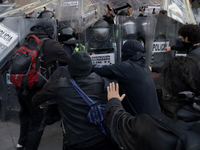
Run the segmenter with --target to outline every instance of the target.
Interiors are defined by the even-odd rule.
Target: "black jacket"
[[[93,68],[94,73],[95,72],[101,76],[107,77],[118,81],[120,90],[120,94],[126,94],[126,96],[123,101],[123,105],[125,109],[125,110],[133,115],[142,114],[140,113],[155,114],[160,113],[160,107],[158,101],[155,87],[150,70],[149,69],[146,65],[143,59],[136,61],[129,59],[130,60],[123,61],[110,66],[105,66],[101,68]]]
[[[187,56],[189,56],[197,58],[199,61],[200,59],[200,45],[196,45],[198,46],[194,46],[190,48],[187,52]]]
[[[87,115],[90,109],[90,108],[87,104],[77,92],[72,85],[68,78],[60,78],[59,80],[54,82],[47,86],[41,91],[36,94],[32,100],[33,104],[37,106],[46,101],[52,100],[56,100],[59,109],[62,117],[63,122],[64,134],[64,141],[66,146],[73,146],[77,148],[86,148],[93,147],[95,150],[95,147],[106,146],[103,148],[109,147],[110,142],[97,126],[91,123],[87,119]],[[76,82],[83,91],[93,100],[100,104],[105,104],[107,100],[102,98],[102,94],[104,89],[104,81],[101,77],[94,73],[88,75],[90,76],[75,79]],[[107,145],[102,145],[105,141]]]
[[[62,44],[62,47],[67,51],[70,56],[75,50],[76,45],[74,44]]]
[[[200,45],[195,46],[191,46],[188,51],[187,49],[186,49],[183,44],[178,44],[180,45],[175,45],[171,46],[171,50],[181,51],[187,53],[187,56],[193,57],[198,59],[199,61],[200,59]],[[161,64],[154,65],[152,68],[152,72],[161,73],[162,71],[162,69],[163,63],[159,63]]]
[[[53,63],[57,61],[60,65],[64,66],[68,65],[68,64],[70,57],[70,56],[64,48],[62,48],[61,44],[58,42],[50,38],[51,39],[49,39],[45,41],[44,42],[42,49],[43,54],[43,58],[41,58],[45,61],[41,63],[42,67],[48,68]],[[37,30],[30,33],[29,35],[34,35],[38,37],[40,39],[45,38],[49,38],[49,37],[46,33],[46,32],[41,30]]]
[[[107,125],[111,132],[111,136],[114,140],[116,142],[125,150],[200,150],[200,128],[199,130],[200,124],[199,122],[200,118],[200,111],[195,110],[194,108],[188,105],[183,106],[177,111],[178,121],[172,118],[174,110],[176,109],[177,104],[172,102],[169,103],[164,109],[167,115],[163,114],[153,115],[155,116],[150,116],[146,114],[142,114],[137,116],[133,116],[125,111],[122,106],[120,101],[114,97],[113,99],[109,100],[105,108],[105,116],[107,121]],[[194,123],[197,123],[194,125],[198,125],[198,127],[191,129]],[[179,138],[180,135],[181,141]]]
[[[198,59],[199,61],[200,59],[200,45],[190,47],[188,51],[184,46],[185,45],[175,45],[171,47],[171,50],[186,51],[188,57],[189,56],[194,57]]]

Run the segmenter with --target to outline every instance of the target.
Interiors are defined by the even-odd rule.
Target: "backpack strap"
[[[42,59],[43,55],[43,51],[42,47],[45,41],[49,39],[50,38],[41,38],[40,41],[41,41],[39,45],[40,53],[39,55],[40,59],[39,57],[41,63],[43,60]],[[47,78],[41,73],[39,71],[38,74],[47,82],[48,82]],[[44,73],[46,70],[46,68],[42,68],[41,66],[41,69]]]
[[[95,104],[97,103],[95,102],[84,93],[73,79],[69,79],[73,86],[76,90],[81,96],[84,100],[90,107]]]
[[[101,105],[97,105],[97,103],[95,102],[84,93],[73,79],[69,79],[71,83],[73,86],[81,96],[84,100],[90,107],[91,108],[89,112],[90,114],[94,114],[95,112],[95,115],[89,115],[89,118],[87,115],[88,120],[92,123],[96,125],[98,125],[98,126],[105,136],[106,135],[108,137],[109,137],[107,133],[106,132],[104,125],[103,127],[103,122],[105,125],[105,121],[103,115],[102,115],[104,112],[102,107],[98,107]],[[100,112],[96,111],[98,110],[102,112],[101,115]],[[95,116],[95,118],[93,117],[91,116]]]

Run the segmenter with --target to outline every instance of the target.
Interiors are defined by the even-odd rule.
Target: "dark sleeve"
[[[171,50],[184,51],[186,51],[185,47],[183,46],[185,45],[173,45],[172,47],[171,45]]]
[[[100,68],[95,68],[93,67],[92,71],[96,73],[101,76],[106,77],[110,77],[114,76],[114,72],[110,69],[109,70],[108,66],[104,66]]]
[[[104,114],[105,112],[106,123],[111,135],[111,138],[120,146],[123,146],[121,145],[120,145],[121,141],[125,141],[132,140],[128,137],[132,137],[133,132],[138,129],[134,129],[135,125],[136,124],[133,124],[135,120],[135,117],[130,114],[126,112],[122,106],[121,102],[116,98],[112,98],[114,99],[109,100],[106,105]]]
[[[45,67],[47,67],[53,63],[54,62],[58,61],[60,65],[64,66],[68,65],[69,59],[70,59],[70,55],[68,53],[62,46],[59,42],[58,42],[54,40],[50,39],[46,41],[45,42],[43,47],[43,51],[44,55],[43,57],[44,61],[42,65]]]
[[[60,61],[58,62],[64,65],[68,65],[68,64],[70,57],[69,53],[62,47],[60,43],[56,42],[54,49],[55,49],[54,53],[55,55],[54,56],[56,57],[57,61]]]
[[[126,73],[124,73],[124,70],[126,70],[130,68],[130,63],[127,62],[127,61],[123,61],[125,62],[116,63],[112,65],[106,66],[101,67],[103,68],[94,68],[93,71],[103,77],[105,77],[115,80],[120,81],[125,79],[126,77]],[[133,70],[135,69],[134,65],[131,65],[131,69]]]
[[[56,84],[54,81],[53,83],[49,84],[51,85],[45,86],[45,88],[38,92],[32,99],[32,101],[33,105],[38,106],[43,103],[49,101],[55,100],[56,98],[56,88],[55,84]]]
[[[122,106],[121,102],[117,98],[113,98],[107,102],[105,109],[105,114],[106,122],[108,129],[110,132],[111,137],[117,144],[125,149],[129,150],[133,148],[133,144],[138,144],[145,139],[148,139],[143,136],[148,136],[152,134],[148,130],[152,128],[148,126],[156,127],[151,123],[155,121],[150,116],[146,114],[142,114],[137,116],[132,116],[130,113],[126,112]]]

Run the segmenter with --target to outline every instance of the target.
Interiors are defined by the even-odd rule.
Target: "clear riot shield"
[[[194,18],[193,12],[192,12],[189,0],[163,0],[161,6],[161,8],[167,11],[167,15],[171,18],[172,18],[176,20],[183,24],[187,23],[191,23],[196,24],[196,22]]]
[[[4,17],[17,16],[24,16],[30,13],[32,13],[31,17],[36,18],[37,18],[40,13],[40,12],[44,11],[44,6],[45,7],[46,7],[45,11],[46,10],[50,11],[55,12],[56,6],[56,4],[57,0],[33,0],[29,1],[19,1],[18,0],[17,7],[11,10],[8,10],[1,13],[0,11],[0,17]]]
[[[148,6],[153,5],[151,6],[155,5],[153,6],[158,5],[160,5],[161,2],[157,0],[150,0],[152,1],[146,0],[133,0],[135,1],[131,0],[101,0],[101,1],[97,0],[93,0],[93,2],[97,2],[99,1],[100,3],[100,8],[104,15],[107,13],[107,8],[106,4],[107,5],[113,6],[114,9],[117,9],[115,10],[116,14],[122,10],[120,7],[125,6],[127,3],[131,5],[133,9],[134,10],[135,10],[139,11],[139,7],[144,6]],[[136,14],[134,13],[137,17],[139,15],[137,11]],[[126,7],[125,9],[127,9]]]
[[[149,65],[151,61],[152,53],[152,49],[153,45],[152,45],[155,33],[156,22],[157,20],[153,17],[139,17],[136,19],[132,17],[118,16],[117,17],[117,30],[119,33],[118,37],[118,41],[117,48],[120,53],[121,51],[122,46],[126,41],[134,39],[140,41],[141,43],[144,47],[146,51],[146,63]],[[121,58],[121,53],[120,56]]]
[[[57,28],[56,20],[54,19],[35,19],[19,17],[7,17],[1,22],[0,23],[0,55],[0,84],[1,82],[0,91],[0,100],[1,106],[0,104],[1,109],[0,118],[4,121],[8,120],[13,119],[11,115],[15,115],[14,112],[18,113],[20,107],[19,106],[16,95],[15,87],[10,81],[9,71],[10,67],[10,61],[9,61],[16,50],[21,46],[25,39],[26,35],[30,33],[30,28],[35,25],[42,21],[50,21],[54,27],[55,37],[55,39],[57,35],[56,26]]]
[[[14,110],[17,106],[18,107],[15,95],[15,91],[14,87],[10,81],[10,78],[8,70],[9,70],[9,63],[11,58],[15,51],[17,46],[21,43],[22,39],[22,34],[25,26],[24,25],[24,19],[21,17],[9,17],[7,18],[6,18],[0,22],[0,85],[1,83],[0,90],[0,104],[1,102],[0,109],[0,117],[2,121],[5,121],[9,119],[10,115],[9,111],[12,107]]]
[[[84,42],[83,42],[85,46],[85,50],[90,54],[93,54],[89,56],[91,56],[93,64],[96,66],[94,67],[101,67],[105,65],[108,65],[113,64],[118,61],[118,56],[115,37],[115,32],[114,25],[110,25],[102,27],[97,24],[96,25],[92,26],[85,30],[82,34]],[[104,22],[108,23],[105,21],[104,21]],[[94,54],[96,55],[93,55]]]
[[[164,15],[155,15],[155,16],[157,19],[157,21],[155,33],[155,38],[153,43],[152,54],[152,63],[151,61],[152,66],[154,66],[158,67],[163,65],[165,61],[169,59],[170,58],[175,56],[175,51],[165,52],[165,47],[175,45],[178,39],[178,29],[180,25],[181,24],[177,21]]]
[[[18,43],[19,41],[21,44],[22,36],[22,32],[24,28],[24,19],[21,17],[10,17],[3,19],[0,23],[0,48],[1,46],[0,53],[0,67],[3,67],[5,63],[9,60],[10,56],[12,55],[13,49]]]
[[[54,18],[56,18],[56,10],[57,4],[56,0],[55,2],[51,1],[53,2],[49,2],[46,0],[40,0],[41,2],[37,5],[36,5],[32,8],[31,9],[37,8],[33,11],[35,12],[31,15],[31,17],[36,18],[44,11],[50,11],[54,14]],[[51,18],[52,15],[49,16],[51,17],[45,16],[45,14],[44,12],[44,17],[41,18]],[[47,13],[46,15],[48,15]]]
[[[41,19],[27,18],[29,19],[25,19],[25,26],[23,36],[24,37],[32,31],[30,30],[32,26],[36,25],[41,22],[47,22],[45,21],[51,22],[53,27],[54,27],[54,33],[53,38],[56,39],[57,39],[57,24],[56,19],[51,18],[53,19],[49,19],[43,18],[45,19]]]
[[[90,0],[60,0],[57,5],[56,14],[57,17],[60,22],[68,22],[68,24],[71,23],[70,26],[71,27],[75,28],[76,31],[80,33],[81,32],[86,29],[93,24],[98,20],[100,15],[100,11],[98,3],[92,3],[92,1]]]
[[[0,4],[0,13],[10,10],[17,4],[15,3],[9,3],[5,4]]]

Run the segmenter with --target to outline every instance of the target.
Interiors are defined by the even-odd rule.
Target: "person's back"
[[[200,81],[198,77],[200,70],[198,65],[198,61],[191,57],[185,57],[175,57],[171,59],[167,62],[163,68],[162,74],[166,92],[168,96],[163,102],[163,112],[154,115],[142,114],[137,116],[133,116],[125,111],[122,106],[120,101],[124,100],[123,99],[124,95],[120,97],[118,93],[114,83],[109,85],[111,86],[108,89],[108,102],[105,108],[105,116],[107,120],[107,125],[111,131],[111,135],[116,143],[124,149],[139,150],[198,150],[200,149],[200,121],[200,106],[199,97]]]
[[[50,24],[52,23],[45,21],[47,22],[42,22],[30,28],[32,32],[28,34],[30,35],[34,35],[38,37],[39,39],[48,38],[48,39],[44,41],[42,48],[43,56],[43,60],[41,64],[43,68],[44,67],[47,68],[52,65],[53,62],[59,62],[59,65],[63,66],[68,65],[68,62],[70,58],[70,56],[62,47],[59,42],[58,42],[53,39],[54,31],[54,27]]]
[[[21,108],[19,115],[20,121],[20,134],[17,146],[18,149],[22,149],[24,148],[33,150],[37,150],[46,124],[46,112],[38,107],[33,106],[33,105],[31,101],[32,98],[37,92],[41,90],[43,85],[41,85],[41,87],[25,90],[21,88],[17,88],[18,96],[18,100],[20,104]],[[42,72],[44,77],[48,79],[53,73],[57,68],[57,65],[67,65],[70,57],[68,53],[63,49],[59,43],[52,39],[53,31],[53,27],[50,22],[41,22],[31,28],[31,32],[27,37],[30,35],[34,35],[38,37],[40,39],[42,39],[46,38],[46,39],[43,44],[41,49],[43,54],[41,65],[42,69],[47,69],[43,72]]]
[[[105,66],[101,68],[93,68],[93,71],[102,76],[108,77],[114,79],[118,81],[120,85],[120,93],[125,93],[126,95],[124,102],[123,100],[123,105],[126,111],[127,111],[133,115],[144,113],[151,114],[155,114],[160,112],[160,107],[158,101],[155,87],[154,82],[152,78],[151,73],[148,67],[146,66],[144,56],[145,58],[145,53],[144,49],[139,41],[133,40],[134,41],[129,41],[124,44],[122,50],[122,62],[120,62],[110,66]]]
[[[105,136],[98,126],[91,123],[87,119],[87,115],[90,109],[88,105],[83,99],[77,92],[73,86],[68,78],[60,78],[59,80],[54,82],[48,86],[34,97],[33,101],[35,105],[40,105],[41,103],[51,99],[55,99],[57,101],[59,109],[61,113],[63,125],[63,130],[64,134],[63,138],[63,144],[64,150],[69,150],[67,149],[74,150],[101,150],[103,149],[108,150],[112,150],[113,145],[109,139]],[[96,102],[100,104],[106,104],[106,98],[102,96],[104,89],[104,80],[100,76],[95,73],[90,73],[92,68],[92,64],[91,59],[85,52],[76,52],[71,55],[71,57],[68,68],[71,76],[86,95]]]
[[[132,116],[128,113],[122,110],[122,106],[120,109],[116,108],[115,111],[109,110],[104,113],[108,113],[106,118],[112,117],[108,114],[112,114],[114,119],[108,122],[109,129],[111,130],[111,134],[115,142],[119,144],[119,146],[126,150],[181,150],[185,150],[189,148],[195,148],[190,150],[199,150],[200,146],[200,132],[197,127],[196,131],[191,129],[194,122],[193,121],[198,121],[200,114],[192,113],[193,109],[187,111],[186,107],[179,110],[183,113],[178,117],[183,117],[188,119],[187,123],[181,120],[181,119],[176,121],[172,118],[166,115],[161,114],[150,116],[146,114],[142,114],[137,116]],[[124,116],[119,122],[116,121],[119,116]],[[192,117],[197,117],[196,120],[189,119],[189,114]],[[119,106],[112,101],[112,105]],[[110,104],[106,107],[111,108]],[[185,111],[185,114],[182,112]],[[197,125],[200,126],[200,124]]]
[[[117,74],[118,75],[115,75],[114,79],[118,80],[120,85],[120,93],[126,93],[126,97],[122,104],[126,110],[132,114],[139,114],[143,113],[154,114],[160,111],[155,88],[151,73],[149,69],[144,63],[145,62],[136,62],[132,60],[126,60],[128,61],[123,61],[120,63],[116,64],[112,66],[112,70],[117,70],[117,72],[113,72]]]
[[[76,91],[70,82],[69,79],[63,78],[58,81],[59,87],[59,91],[58,89],[57,95],[63,95],[65,92],[64,96],[59,96],[58,103],[61,113],[63,119],[64,127],[66,131],[65,140],[66,146],[67,146],[71,149],[79,148],[82,149],[102,149],[103,146],[105,150],[106,149],[105,145],[108,145],[108,149],[109,147],[109,142],[107,138],[106,137],[97,126],[91,123],[87,120],[87,115],[90,109],[90,108],[87,104],[82,98]],[[104,104],[106,103],[106,99],[103,100],[101,97],[103,91],[104,85],[103,80],[101,77],[94,73],[93,73],[89,75],[89,76],[81,78],[76,78],[74,79],[78,85],[91,99],[100,104]]]

